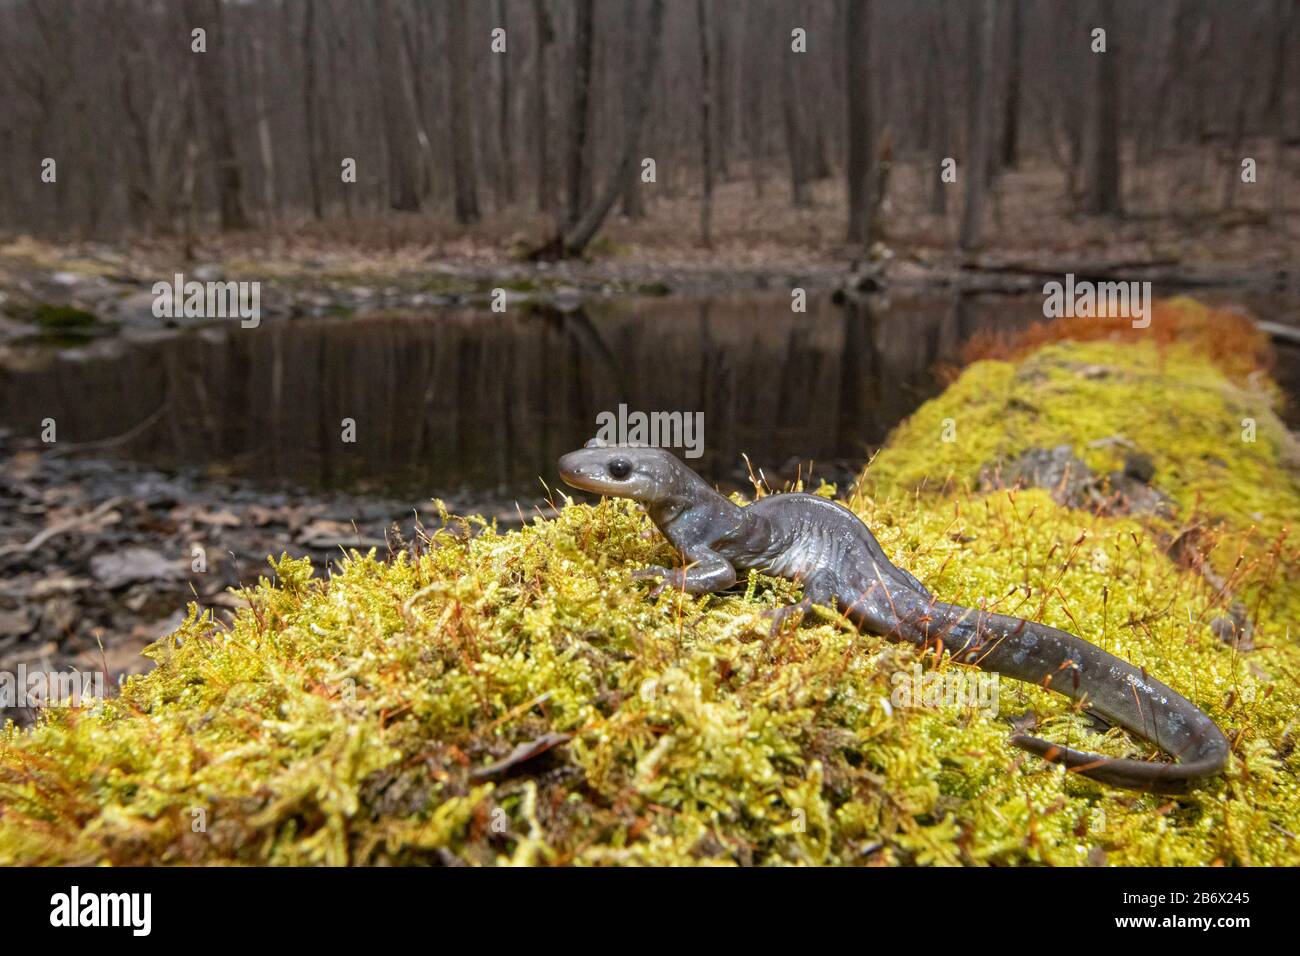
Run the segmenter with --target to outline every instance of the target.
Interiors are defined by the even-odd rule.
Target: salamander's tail
[[[1051,762],[1059,763],[1084,776],[1112,786],[1165,794],[1180,794],[1221,773],[1226,763],[1229,744],[1215,727],[1216,740],[1206,739],[1191,760],[1179,763],[1156,763],[1137,760],[1109,758],[1065,747],[1028,735],[1012,736],[1012,743]]]
[[[1113,758],[1078,751],[1025,734],[1011,739],[1017,746],[1087,777],[1112,786],[1161,793],[1180,793],[1223,772],[1230,750],[1229,743],[1213,720],[1182,696],[1139,669],[1072,634],[1040,624],[936,602],[930,608],[927,632],[938,637],[937,626],[949,632],[942,639],[957,659],[986,670],[1045,687],[1084,702],[1088,710],[1150,742],[1180,762],[1172,763]]]

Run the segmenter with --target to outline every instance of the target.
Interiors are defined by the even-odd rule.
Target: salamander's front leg
[[[658,596],[666,587],[681,590],[694,595],[716,592],[732,586],[738,578],[735,569],[726,559],[706,548],[700,548],[687,555],[688,566],[680,569],[670,569],[660,566],[651,566],[632,573],[635,579],[655,579],[661,581],[651,592],[651,597]]]

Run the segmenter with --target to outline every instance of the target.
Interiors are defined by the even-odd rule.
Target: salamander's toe
[[[661,566],[650,566],[633,571],[632,580],[657,582],[653,588],[647,593],[650,598],[656,598],[671,584],[673,572],[669,569]]]
[[[787,619],[801,616],[809,611],[812,605],[807,599],[796,603],[778,608],[763,610],[762,615],[770,620],[769,637],[774,638],[778,635]]]

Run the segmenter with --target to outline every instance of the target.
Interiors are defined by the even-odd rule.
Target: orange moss
[[[1274,361],[1267,336],[1257,329],[1250,317],[1230,308],[1213,308],[1182,297],[1154,303],[1149,327],[1135,329],[1129,316],[1067,317],[1036,323],[1017,331],[979,331],[963,345],[960,354],[961,368],[983,359],[1016,361],[1046,345],[1066,340],[1079,341],[1154,342],[1162,355],[1174,341],[1189,345],[1206,356],[1232,379],[1241,381],[1257,371],[1270,371]],[[955,378],[960,368],[948,368],[941,371],[950,380]]]

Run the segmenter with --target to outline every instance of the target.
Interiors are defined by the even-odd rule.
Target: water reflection
[[[1041,300],[927,295],[836,305],[827,298],[809,300],[807,313],[792,313],[787,295],[631,300],[577,311],[531,308],[496,314],[482,310],[444,310],[388,317],[267,323],[251,331],[232,325],[142,339],[105,341],[77,350],[11,349],[0,370],[0,420],[22,434],[36,435],[43,418],[56,418],[60,443],[84,443],[119,436],[146,422],[140,433],[115,445],[112,453],[166,467],[203,467],[272,484],[379,489],[405,495],[473,489],[482,494],[537,493],[539,476],[553,480],[555,458],[593,435],[597,414],[626,402],[630,409],[704,412],[704,456],[694,464],[714,481],[733,481],[745,452],[756,466],[777,469],[794,459],[862,461],[915,406],[940,388],[932,369],[978,328],[1014,327],[1041,316]],[[342,441],[346,418],[355,421],[355,443]]]

